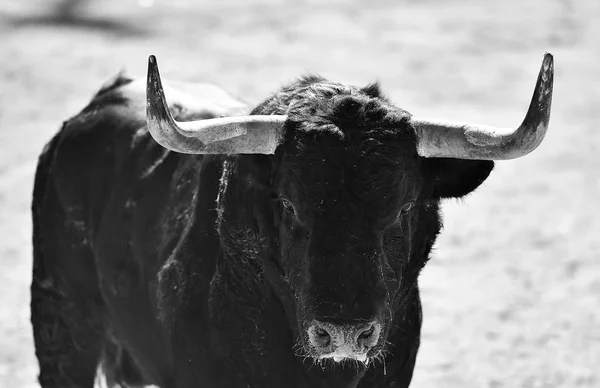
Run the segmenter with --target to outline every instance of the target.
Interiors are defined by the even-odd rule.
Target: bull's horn
[[[418,145],[418,154],[424,157],[443,157],[465,159],[500,160],[518,158],[531,152],[541,143],[547,131],[551,108],[554,68],[552,54],[546,53],[539,73],[534,93],[528,111],[521,125],[517,129],[496,127],[472,124],[451,122],[419,118],[410,119],[417,131]]]
[[[149,57],[147,85],[147,125],[150,133],[155,140],[165,148],[181,153],[196,154],[273,154],[279,142],[284,124],[287,116],[281,115],[257,115],[226,117],[185,122],[178,122],[174,120],[168,108],[161,81],[156,59],[153,55]]]

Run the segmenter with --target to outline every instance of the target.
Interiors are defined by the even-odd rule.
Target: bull
[[[521,157],[538,147],[548,129],[553,83],[553,58],[546,53],[526,117],[518,128],[503,128],[415,117],[392,104],[375,83],[359,89],[310,75],[281,88],[248,113],[244,104],[216,87],[180,84],[163,89],[155,57],[150,57],[146,86],[122,74],[107,83],[81,112],[66,122],[39,157],[33,196],[33,278],[31,286],[31,314],[41,387],[92,387],[100,369],[110,387],[152,384],[167,388],[218,387],[409,387],[419,346],[422,317],[418,280],[441,228],[440,199],[465,197],[485,181],[497,160]]]

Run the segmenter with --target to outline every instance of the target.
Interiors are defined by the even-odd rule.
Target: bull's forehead
[[[394,211],[407,200],[412,199],[418,194],[423,182],[419,161],[410,148],[410,143],[404,146],[397,144],[391,145],[375,139],[365,139],[358,143],[353,143],[335,133],[321,133],[297,137],[295,146],[284,154],[279,172],[279,189],[307,214],[315,216],[358,213],[365,217],[373,216],[377,218]]]

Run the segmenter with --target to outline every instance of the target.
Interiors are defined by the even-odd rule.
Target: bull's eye
[[[281,198],[281,202],[286,212],[288,212],[292,214],[295,214],[295,209],[293,205],[289,200],[285,198]]]
[[[408,213],[413,207],[415,203],[414,201],[410,201],[403,205],[400,211],[399,216],[400,217]]]

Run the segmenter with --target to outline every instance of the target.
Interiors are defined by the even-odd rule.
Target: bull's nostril
[[[328,347],[331,343],[331,336],[326,330],[321,327],[314,325],[309,330],[309,339],[312,344],[317,347],[322,348]]]
[[[360,331],[360,332],[356,338],[356,340],[359,346],[367,348],[370,348],[376,345],[379,340],[379,336],[380,334],[381,328],[380,324],[376,323],[372,323],[367,327]]]
[[[315,328],[314,332],[316,336],[320,338],[324,338],[329,337],[329,334],[324,329],[320,328]]]
[[[365,340],[372,336],[375,330],[375,326],[373,325],[372,324],[369,328],[361,332],[358,337],[359,340]]]

